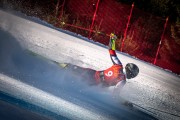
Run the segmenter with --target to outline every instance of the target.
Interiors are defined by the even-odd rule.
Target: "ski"
[[[63,68],[68,68],[66,67],[70,64],[64,63],[60,63],[56,61],[49,59],[39,54],[29,50],[27,50],[28,53],[34,56],[38,57],[42,59],[48,60],[56,64],[60,67]]]

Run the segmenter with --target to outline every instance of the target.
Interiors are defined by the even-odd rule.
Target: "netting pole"
[[[59,21],[61,19],[63,15],[64,9],[65,0],[64,0],[62,5],[61,12],[59,16]]]
[[[55,16],[57,17],[59,9],[60,4],[59,6],[60,2],[60,0],[58,0],[57,4],[54,6],[56,6],[55,9]]]
[[[91,39],[90,38],[94,24],[94,22],[96,18],[96,14],[98,9],[99,3],[100,0],[97,1],[97,2],[95,11],[92,19],[92,23],[90,28],[89,37],[87,38]]]
[[[126,38],[127,34],[127,32],[130,21],[132,14],[133,9],[134,7],[134,3],[133,3],[131,8],[130,15],[128,17],[128,21],[126,25],[126,28],[124,32],[124,36],[121,44],[121,48],[120,51],[122,52],[124,46],[124,42]]]
[[[168,16],[166,19],[166,21],[164,25],[163,33],[162,33],[161,37],[158,48],[156,54],[154,61],[153,65],[154,64],[156,64],[157,59],[160,49],[161,44],[164,37],[165,30],[167,25],[168,20]]]

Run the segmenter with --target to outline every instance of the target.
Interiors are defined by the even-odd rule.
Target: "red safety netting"
[[[166,20],[146,13],[141,11],[135,7],[135,3],[130,4],[132,5],[123,4],[115,0],[77,0],[79,1],[73,0],[59,0],[59,6],[60,6],[58,18],[58,22],[57,26],[62,28],[76,33],[103,44],[108,45],[109,39],[108,35],[113,32],[118,36],[117,45],[117,50],[127,53],[138,58],[148,62],[172,71],[179,74],[180,72],[180,66],[179,64],[180,60],[178,56],[173,56],[175,55],[171,53],[176,51],[176,52],[180,53],[180,51],[177,49],[180,45],[175,42],[170,42],[174,44],[168,44],[168,40],[175,41],[171,36],[170,32],[170,25]]]

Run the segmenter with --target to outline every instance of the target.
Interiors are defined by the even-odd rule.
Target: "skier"
[[[122,81],[123,84],[125,84],[126,80],[126,78],[129,79],[136,77],[139,72],[139,71],[138,67],[134,64],[132,63],[128,63],[125,67],[125,72],[123,72],[123,66],[121,62],[118,58],[115,51],[115,41],[117,40],[117,36],[115,34],[111,33],[110,36],[109,45],[109,49],[110,57],[112,61],[113,65],[109,68],[105,70],[101,71],[97,71],[92,69],[86,68],[84,68],[70,64],[65,64],[65,66],[63,67],[67,68],[67,70],[71,71],[71,73],[77,76],[80,76],[80,78],[87,82],[91,85],[102,84],[105,86],[113,86],[117,84],[118,82]]]

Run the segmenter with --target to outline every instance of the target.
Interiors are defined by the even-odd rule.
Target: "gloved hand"
[[[117,41],[115,40],[117,40],[117,36],[113,33],[110,34],[110,39],[113,40]]]

